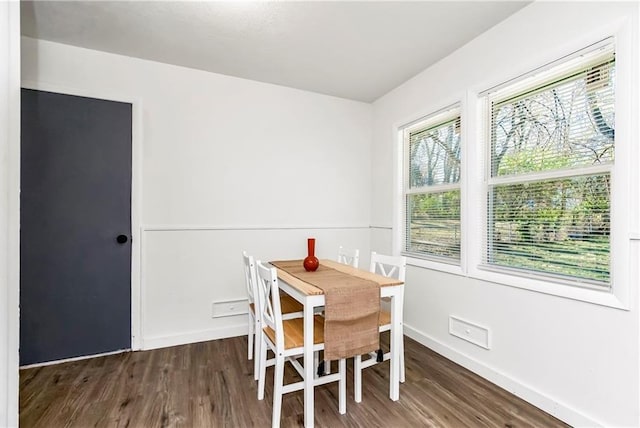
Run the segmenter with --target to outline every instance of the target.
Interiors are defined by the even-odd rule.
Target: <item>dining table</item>
[[[390,333],[390,353],[389,398],[393,401],[399,400],[400,368],[400,363],[399,359],[402,330],[402,321],[404,281],[363,270],[328,259],[321,259],[320,265],[341,272],[346,282],[354,277],[374,282],[379,285],[381,298],[390,298],[391,326]],[[276,267],[278,276],[280,289],[291,296],[303,305],[304,345],[304,380],[313,379],[315,374],[313,346],[313,331],[314,315],[318,309],[325,306],[325,294],[322,289],[289,273],[284,269]],[[314,426],[314,381],[304,381],[304,426],[309,428]],[[340,275],[335,279],[340,282]],[[303,261],[299,260],[301,266]]]

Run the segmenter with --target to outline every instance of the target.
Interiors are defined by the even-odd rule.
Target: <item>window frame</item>
[[[462,213],[463,183],[465,172],[463,163],[464,143],[462,111],[461,102],[456,102],[413,121],[398,130],[402,147],[402,159],[400,168],[402,172],[401,193],[401,219],[402,225],[400,253],[415,260],[421,260],[423,265],[428,266],[432,263],[442,266],[449,266],[456,271],[460,269],[463,259],[463,247],[462,243],[463,229]],[[408,224],[407,199],[408,195],[441,193],[458,190],[460,194],[460,254],[458,259],[426,253],[413,252],[407,250],[408,236]],[[410,134],[418,130],[424,130],[441,125],[455,120],[459,120],[460,132],[460,178],[457,183],[439,184],[429,186],[411,187],[410,178],[411,165],[410,152]]]
[[[613,55],[615,62],[615,46],[611,37],[575,53],[569,60],[562,59],[550,65],[548,70],[533,76],[520,79],[502,89],[481,94],[484,112],[481,125],[484,129],[484,146],[485,165],[484,169],[485,197],[489,201],[492,189],[503,186],[567,179],[598,175],[607,175],[613,179],[616,160],[602,163],[504,175],[492,175],[493,138],[492,119],[495,106],[518,99],[525,99],[534,94],[547,92],[549,87],[557,87],[559,83],[593,64],[601,64]],[[490,238],[489,219],[492,215],[488,201],[485,205],[485,216],[483,250],[484,257],[479,267],[480,269],[506,273],[511,275],[529,277],[571,286],[589,288],[608,292],[612,285],[611,272],[607,283],[575,276],[556,274],[549,272],[490,263],[488,257],[489,249],[493,244]],[[614,141],[614,153],[617,153],[617,147]],[[610,261],[609,270],[611,271],[612,265]],[[608,239],[611,243],[611,234]]]

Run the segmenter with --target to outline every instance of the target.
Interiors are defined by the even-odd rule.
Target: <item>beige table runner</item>
[[[363,354],[379,349],[379,341],[380,286],[376,282],[356,277],[321,264],[315,272],[306,272],[301,259],[300,260],[274,261],[269,263],[299,279],[323,290],[325,295],[325,343],[324,360],[335,360]]]

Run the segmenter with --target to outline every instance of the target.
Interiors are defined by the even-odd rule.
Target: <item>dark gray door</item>
[[[131,348],[131,217],[131,165],[132,109],[130,104],[31,90],[23,89],[21,115],[21,265],[20,314],[20,363],[24,365]]]

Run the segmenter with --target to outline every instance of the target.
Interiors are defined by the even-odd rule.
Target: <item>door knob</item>
[[[116,240],[119,244],[123,244],[127,242],[128,241],[128,237],[125,235],[122,234],[117,236]]]

